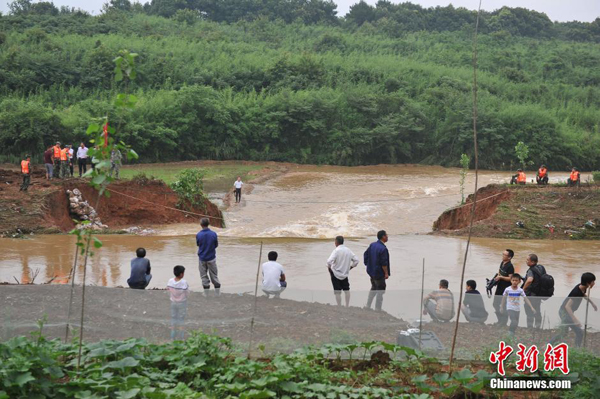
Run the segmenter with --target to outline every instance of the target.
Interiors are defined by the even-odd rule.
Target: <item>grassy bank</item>
[[[168,184],[175,182],[179,173],[186,169],[201,169],[204,173],[204,186],[207,191],[215,191],[228,190],[232,185],[235,180],[239,175],[245,181],[251,172],[262,169],[264,165],[258,164],[230,163],[221,162],[178,162],[180,163],[158,164],[145,164],[126,166],[121,169],[120,177],[130,179],[142,173],[149,177],[152,176],[163,181]]]
[[[582,239],[595,240],[600,239],[600,186],[592,184],[585,184],[580,187],[571,188],[558,184],[559,185],[539,186],[535,185],[519,186],[502,185],[485,187],[487,191],[480,195],[477,206],[479,212],[484,212],[473,227],[473,236],[482,237],[517,239]],[[455,217],[457,227],[446,227],[440,234],[455,235],[465,235],[469,232],[464,222],[468,216],[463,210],[448,210],[441,218]],[[494,197],[508,190],[509,195]],[[463,212],[459,217],[456,212]],[[491,201],[484,200],[490,196]]]

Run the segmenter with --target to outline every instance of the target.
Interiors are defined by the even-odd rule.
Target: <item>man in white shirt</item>
[[[350,270],[358,265],[359,261],[357,257],[349,248],[344,245],[344,240],[343,236],[337,236],[334,243],[336,248],[333,251],[327,261],[327,265],[331,278],[337,305],[341,307],[341,291],[344,291],[345,297],[345,304],[348,308],[350,299],[350,287],[348,278]]]
[[[275,251],[268,252],[268,261],[262,265],[263,279],[263,285],[262,290],[269,299],[271,294],[276,298],[280,297],[281,292],[283,292],[287,286],[286,277],[282,265],[276,262],[278,255]]]
[[[241,177],[238,176],[237,180],[234,182],[235,194],[235,202],[238,203],[241,201],[241,194],[242,187],[244,183],[241,181]]]
[[[82,141],[77,151],[77,156],[79,171],[79,177],[82,177],[82,170],[84,174],[85,173],[87,172],[87,167],[88,149]]]

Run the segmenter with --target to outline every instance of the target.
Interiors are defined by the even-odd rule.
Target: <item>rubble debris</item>
[[[108,225],[103,225],[96,211],[88,202],[83,199],[81,191],[75,188],[75,189],[66,191],[69,201],[69,208],[70,214],[75,216],[79,221],[89,221],[89,224],[78,224],[77,229],[91,229],[96,231],[108,229]]]

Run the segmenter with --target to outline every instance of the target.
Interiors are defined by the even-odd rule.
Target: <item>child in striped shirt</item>
[[[535,310],[526,295],[523,289],[519,287],[522,279],[518,273],[514,273],[511,277],[511,286],[506,288],[503,294],[502,308],[504,313],[508,313],[510,324],[509,331],[511,335],[515,334],[519,321],[521,304],[520,303],[520,298],[523,297],[525,302],[532,310],[535,315]]]

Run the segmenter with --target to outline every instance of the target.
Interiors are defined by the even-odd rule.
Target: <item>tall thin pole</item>
[[[419,317],[419,350],[421,350],[422,336],[422,326],[423,310],[424,288],[424,282],[425,262],[425,258],[423,258],[422,271],[422,276],[421,297],[421,301]]]
[[[71,280],[70,298],[69,300],[67,320],[65,334],[65,344],[68,340],[69,331],[70,327],[70,320],[74,290],[74,285],[78,258],[78,254],[80,250],[79,246],[76,245],[75,250],[75,256],[73,266],[71,272],[69,276]]]
[[[253,342],[254,324],[256,314],[258,293],[258,284],[260,272],[262,257],[263,242],[261,241],[259,257],[257,268],[254,297],[253,314],[251,319],[250,340],[248,350],[248,357],[249,359]]]
[[[82,351],[82,347],[84,324],[85,295],[87,263],[92,232],[91,230],[86,233],[88,234],[85,252],[84,263],[83,277],[82,284],[82,292],[81,311],[80,318],[79,341],[78,355],[77,366],[77,370],[79,370],[81,362]]]
[[[82,292],[81,311],[80,319],[79,342],[78,354],[77,367],[77,371],[79,371],[81,361],[83,340],[84,320],[85,298],[86,277],[87,273],[87,264],[89,253],[89,249],[92,238],[93,230],[89,230],[85,233],[87,234],[87,238],[83,268]],[[102,183],[104,184],[98,192],[98,197],[96,201],[94,209],[98,212],[99,203],[102,196],[106,187],[106,183]]]
[[[461,303],[463,299],[463,292],[464,278],[467,260],[471,239],[477,201],[478,179],[478,153],[477,130],[478,109],[477,104],[477,93],[478,89],[477,82],[477,39],[481,8],[481,4],[482,0],[480,0],[478,10],[474,34],[473,57],[473,87],[472,91],[473,95],[473,135],[474,147],[475,169],[475,184],[473,197],[473,201],[470,218],[470,222],[468,238],[464,257],[461,275],[461,280],[459,288],[460,293],[451,350],[449,362],[449,368],[452,369],[452,366],[459,324]]]
[[[583,347],[586,348],[587,334],[588,322],[588,318],[589,306],[591,294],[591,288],[588,289],[587,295],[586,312],[585,317],[584,330],[583,343]]]

